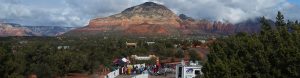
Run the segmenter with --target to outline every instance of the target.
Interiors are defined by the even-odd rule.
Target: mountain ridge
[[[75,35],[81,33],[85,33],[81,35],[87,35],[91,34],[98,35],[94,32],[101,33],[110,34],[109,32],[116,33],[122,35],[141,35],[145,36],[150,35],[163,35],[167,36],[176,35],[199,35],[203,34],[210,35],[228,35],[233,34],[237,32],[249,32],[251,33],[259,31],[259,22],[257,19],[255,22],[251,21],[247,21],[235,24],[229,23],[225,23],[217,21],[198,20],[183,14],[177,15],[169,9],[163,5],[152,2],[145,2],[145,3],[128,8],[121,12],[107,17],[101,18],[96,18],[91,20],[87,26],[68,32],[67,35]],[[76,34],[71,34],[75,32]]]
[[[87,31],[85,32],[94,31],[104,32],[109,31],[118,31],[123,33],[121,34],[131,35],[129,34],[144,35],[150,34],[157,35],[170,35],[173,33],[178,33],[178,28],[180,28],[180,24],[181,23],[177,22],[182,20],[174,13],[166,7],[162,5],[151,2],[146,2],[146,3],[131,7],[126,9],[120,13],[112,15],[107,17],[101,18],[96,18],[91,20],[87,26],[76,30],[74,32],[79,31],[77,32],[82,32]]]
[[[0,37],[11,36],[56,36],[64,34],[66,32],[76,28],[77,27],[69,27],[53,26],[24,26],[19,24],[11,23],[0,23]]]

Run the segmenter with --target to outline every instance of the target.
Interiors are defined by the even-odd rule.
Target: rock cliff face
[[[24,36],[39,35],[36,33],[32,33],[32,31],[26,28],[22,27],[19,26],[21,25],[13,24],[0,23],[0,36]]]
[[[40,35],[32,35],[35,36],[56,36],[64,34],[64,33],[77,28],[78,27],[70,27],[56,26],[23,26],[23,27],[28,29],[35,33],[37,33]]]
[[[7,36],[55,36],[60,35],[64,33],[73,29],[75,29],[75,27],[69,27],[53,26],[23,26],[18,24],[8,23],[0,23],[0,37]]]
[[[91,27],[110,26],[121,26],[125,28],[132,25],[137,25],[142,24],[142,25],[146,24],[153,25],[168,25],[176,27],[178,27],[181,25],[177,22],[181,20],[170,10],[166,7],[162,5],[151,2],[146,2],[146,3],[129,8],[118,14],[103,18],[98,18],[94,19],[90,22],[88,26]]]
[[[178,15],[178,16],[165,6],[151,2],[147,2],[142,4],[128,8],[121,12],[121,13],[102,18],[96,18],[91,20],[87,26],[77,29],[67,33],[66,35],[79,35],[77,34],[86,35],[91,35],[91,34],[95,35],[106,34],[110,34],[112,33],[120,35],[120,34],[125,35],[189,35],[210,34],[222,34],[226,35],[231,34],[242,31],[250,32],[254,32],[258,30],[259,28],[259,23],[255,22],[251,23],[247,23],[250,21],[243,22],[238,24],[224,23],[216,21],[198,20],[194,19],[183,14]],[[248,24],[255,25],[257,26],[251,26]]]
[[[179,16],[181,19],[182,20],[181,25],[181,29],[183,32],[183,34],[191,35],[204,34],[202,33],[207,34],[232,34],[236,32],[235,29],[235,25],[234,25],[230,23],[224,23],[216,21],[212,22],[213,21],[203,20],[196,20],[183,14],[180,14]]]
[[[182,20],[174,13],[166,7],[162,5],[151,2],[147,2],[145,3],[140,5],[134,6],[125,10],[118,14],[112,15],[108,17],[94,19],[89,22],[88,26],[75,30],[75,32],[82,32],[97,31],[101,32],[114,31],[122,32],[122,34],[127,35],[135,34],[136,35],[146,35],[150,34],[155,35],[155,34],[160,35],[169,35],[174,33],[178,33],[180,26],[182,25],[178,22]]]

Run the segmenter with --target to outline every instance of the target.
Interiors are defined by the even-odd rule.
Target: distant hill
[[[69,27],[55,26],[24,26],[24,27],[29,29],[33,32],[41,34],[41,36],[56,36],[64,34],[64,33],[77,28],[78,27]]]
[[[145,36],[160,35],[164,36],[181,35],[216,35],[214,34],[222,35],[226,35],[233,34],[237,32],[247,32],[251,33],[259,31],[260,24],[258,19],[253,19],[236,24],[226,23],[215,21],[200,20],[194,19],[183,14],[177,15],[169,9],[163,5],[152,2],[147,2],[142,4],[128,8],[120,13],[106,17],[102,18],[96,18],[91,20],[87,26],[73,30],[63,35],[70,36],[77,36],[110,35],[130,35]]]
[[[19,26],[21,25],[15,24],[1,23],[0,24],[0,36],[25,36],[40,35],[37,33],[35,33],[28,29],[24,27]]]
[[[0,23],[0,37],[7,36],[55,36],[60,35],[66,32],[76,28],[77,27],[69,27],[53,26],[23,26],[18,24],[10,23]]]
[[[179,17],[165,6],[151,2],[146,2],[146,3],[128,8],[120,13],[118,14],[112,15],[108,17],[100,18],[96,18],[90,21],[88,26],[81,28],[77,29],[67,33],[69,35],[78,35],[78,33],[85,33],[81,35],[99,35],[101,33],[108,34],[129,35],[169,35],[178,34],[181,32],[178,30],[180,27],[180,23],[177,21],[181,21]],[[95,33],[99,33],[99,34],[95,34]],[[75,33],[77,34],[72,34]]]

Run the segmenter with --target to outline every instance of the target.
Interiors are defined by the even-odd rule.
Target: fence
[[[131,78],[148,78],[149,75],[147,74],[139,74],[141,75],[137,75]]]
[[[106,78],[114,78],[118,76],[119,76],[119,69],[116,70],[111,72],[104,77]]]

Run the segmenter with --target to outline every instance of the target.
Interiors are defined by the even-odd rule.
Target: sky
[[[41,26],[60,26],[77,27],[81,27],[87,25],[89,21],[94,18],[100,17],[104,17],[115,14],[119,13],[125,9],[146,2],[150,1],[158,3],[166,6],[170,9],[177,14],[185,14],[196,19],[205,19],[217,21],[236,23],[250,19],[256,18],[262,16],[266,16],[267,18],[274,19],[276,15],[277,11],[282,11],[287,19],[296,20],[300,19],[300,0],[0,0],[0,22],[5,22],[16,23],[24,25]]]
[[[300,0],[288,0],[289,2],[298,6],[300,6]]]

